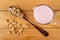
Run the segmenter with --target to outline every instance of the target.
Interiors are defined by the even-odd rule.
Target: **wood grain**
[[[35,7],[37,5],[44,4],[48,5],[54,10],[60,10],[60,0],[51,0],[53,1],[49,0],[45,0],[47,1],[43,0],[42,1],[40,0],[0,0],[0,10],[8,10],[8,7],[12,5],[15,6],[19,7],[23,10],[32,10],[34,6]]]
[[[60,40],[60,0],[0,0],[0,40]],[[40,5],[40,4],[46,4],[46,5],[49,5],[54,10],[54,17],[53,20],[51,21],[52,22],[46,25],[41,25],[41,24],[39,24],[38,22],[36,22],[36,20],[34,19],[34,16],[33,16],[33,7],[37,6],[37,5]],[[49,33],[49,36],[48,37],[43,36],[36,28],[35,29],[33,25],[30,24],[30,23],[18,17],[14,17],[14,16],[12,16],[8,11],[9,6],[13,5],[13,6],[17,6],[17,7],[21,8],[22,11],[23,11],[24,14],[27,18],[29,20],[35,24],[42,28],[45,30]],[[14,34],[9,33],[10,30],[11,30],[10,27],[7,26],[6,19],[12,19],[15,18],[15,20],[17,20],[18,22],[20,22],[20,23],[28,23],[29,24],[29,28],[25,29],[21,34],[18,35],[14,35]],[[17,30],[23,29],[22,28],[17,28]],[[55,22],[57,22],[55,23]],[[58,23],[56,24],[56,23]]]
[[[25,29],[24,32],[17,36],[16,36],[13,34],[4,33],[4,31],[8,31],[7,32],[10,30],[5,29],[1,30],[0,31],[0,40],[60,40],[60,36],[59,38],[60,34],[60,29],[44,29],[49,32],[49,36],[47,37],[43,36],[38,30],[34,29]],[[2,34],[1,32],[2,30],[3,32]]]
[[[52,29],[57,29],[58,28],[59,30],[60,26],[60,18],[59,20],[60,16],[60,11],[56,11],[54,12],[54,16],[53,21],[52,21],[48,24],[47,25],[43,25],[35,21],[37,20],[34,19],[33,12],[34,11],[23,11],[24,14],[27,18],[29,20],[33,23],[39,26],[39,27]],[[14,19],[21,23],[27,23],[31,26],[28,28],[35,28],[33,26],[26,21],[20,18],[15,17],[10,14],[8,11],[2,11],[4,12],[0,11],[0,20],[1,18],[0,23],[1,21],[0,25],[0,29],[1,27],[4,28],[2,27],[6,28],[4,27],[8,28],[10,27],[6,26],[7,24],[6,19],[13,19],[13,17],[16,18]],[[56,23],[56,24],[53,23],[57,22]]]

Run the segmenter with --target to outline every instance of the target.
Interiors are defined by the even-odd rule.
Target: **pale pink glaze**
[[[52,9],[46,5],[40,5],[42,6],[35,7],[34,10],[34,17],[36,21],[42,24],[46,24],[50,22],[52,19],[54,14],[53,13]]]

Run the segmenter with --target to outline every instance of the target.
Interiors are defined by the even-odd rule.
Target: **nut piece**
[[[22,33],[24,30],[25,29],[19,29],[19,33]]]
[[[17,23],[17,27],[21,27],[23,25],[21,23]]]
[[[14,6],[10,6],[9,8],[9,12],[13,15],[17,17],[21,16],[22,15],[19,8],[17,8]]]
[[[25,28],[28,28],[30,26],[27,24],[23,24],[24,29]]]

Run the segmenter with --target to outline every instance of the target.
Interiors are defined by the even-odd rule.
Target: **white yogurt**
[[[50,22],[52,19],[54,14],[52,10],[49,6],[45,5],[41,5],[34,8],[34,17],[36,21],[42,24],[46,24]]]

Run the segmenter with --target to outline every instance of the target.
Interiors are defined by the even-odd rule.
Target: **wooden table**
[[[60,18],[59,20],[60,16],[60,0],[45,0],[47,1],[43,0],[0,0],[0,40],[60,40],[60,24],[59,26],[60,22]],[[43,36],[36,28],[35,29],[33,25],[29,24],[31,26],[29,28],[24,30],[24,32],[17,36],[16,36],[12,34],[8,34],[4,32],[7,31],[8,33],[9,29],[9,27],[5,25],[8,24],[4,21],[8,18],[14,17],[13,16],[9,14],[8,9],[9,5],[10,7],[11,5],[16,6],[20,8],[21,8],[21,9],[24,13],[28,20],[32,21],[32,22],[45,30],[49,33],[49,36],[47,37]],[[59,21],[59,24],[55,25],[53,24],[54,22],[52,24],[52,22],[46,25],[42,25],[38,23],[34,20],[33,13],[33,7],[37,6],[35,5],[40,5],[41,4],[46,4],[50,6],[54,11],[55,17],[53,18],[57,20],[56,21]],[[25,21],[21,19],[19,19],[19,22],[24,22],[22,23],[26,22],[27,21]],[[8,29],[6,29],[7,27]],[[16,17],[16,19],[17,19],[17,18]],[[57,18],[58,18],[59,19],[57,19]],[[28,23],[29,22],[27,22],[27,23]]]

